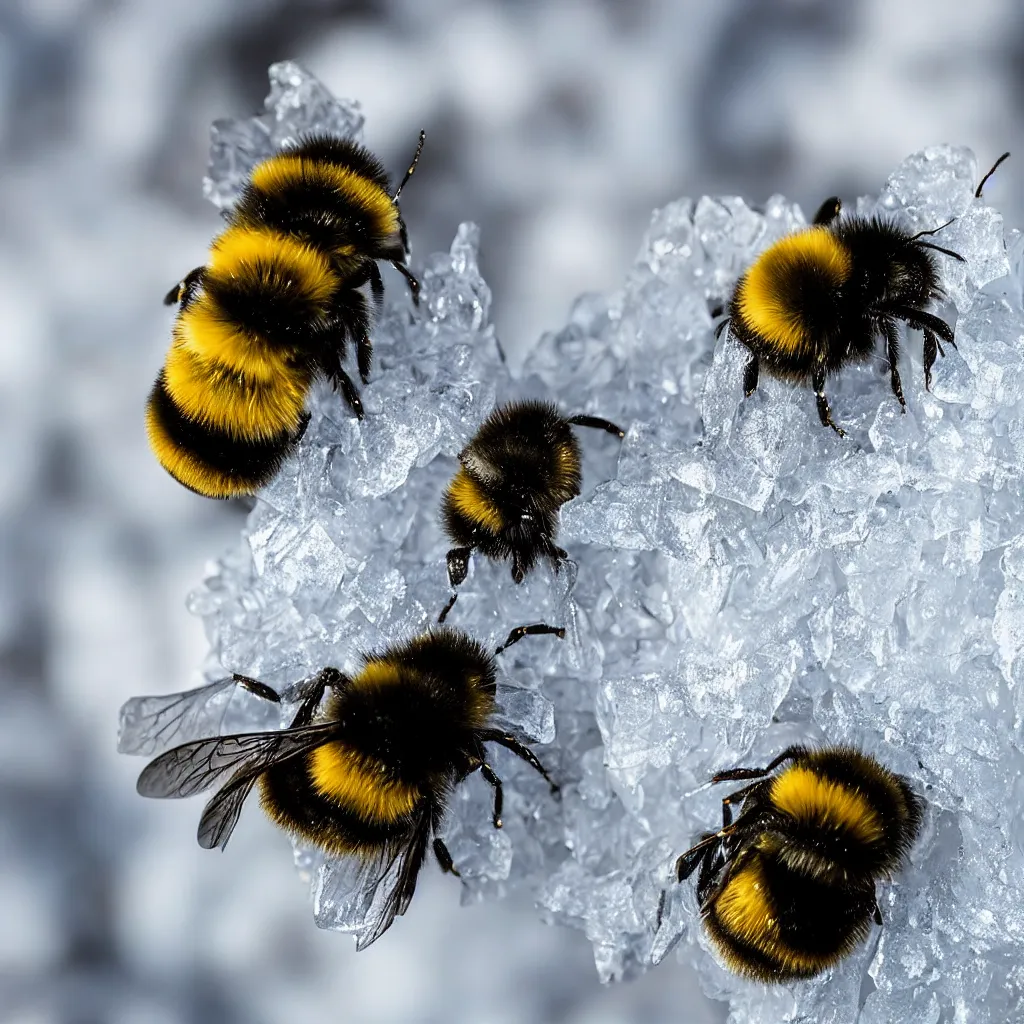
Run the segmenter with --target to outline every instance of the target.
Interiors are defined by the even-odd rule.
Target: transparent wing
[[[153,755],[168,749],[176,744],[203,734],[208,735],[217,731],[236,685],[232,679],[228,678],[192,690],[168,695],[136,697],[127,701],[121,708],[117,751],[124,754]]]
[[[374,855],[367,857],[326,857],[318,873],[313,891],[315,920],[318,927],[355,934],[358,949],[364,949],[382,935],[399,915],[405,912],[414,894],[417,877],[424,860],[433,829],[430,811],[424,810],[415,820],[409,833],[380,847]]]
[[[398,847],[387,852],[377,863],[377,872],[365,882],[367,895],[372,891],[364,929],[359,934],[356,945],[357,950],[365,949],[386,932],[396,917],[404,914],[414,894],[418,875],[424,861],[431,833],[430,813],[425,812],[420,815],[412,835]]]
[[[138,777],[137,790],[140,795],[156,798],[172,798],[187,797],[210,788],[229,776],[241,773],[255,777],[272,766],[324,743],[336,728],[334,723],[326,722],[276,731],[233,735],[195,741],[173,748],[150,762]]]
[[[197,837],[199,845],[204,849],[225,848],[230,837],[239,819],[243,805],[259,776],[259,772],[243,769],[220,790],[208,803],[204,809],[198,828]]]

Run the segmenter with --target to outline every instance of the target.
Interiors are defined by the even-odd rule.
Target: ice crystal
[[[469,899],[526,886],[550,919],[585,930],[602,979],[614,979],[679,958],[696,963],[709,996],[730,1000],[732,1024],[772,1021],[1003,1021],[1024,1019],[1024,759],[1024,322],[1021,236],[972,193],[980,171],[969,150],[942,145],[914,155],[897,168],[878,196],[850,205],[861,213],[884,212],[917,231],[943,224],[942,244],[963,253],[963,265],[938,256],[958,345],[937,362],[932,393],[924,391],[919,336],[908,335],[903,362],[906,414],[892,396],[882,355],[829,385],[833,411],[849,437],[821,428],[810,392],[765,378],[752,398],[742,398],[743,350],[727,336],[715,343],[711,314],[758,251],[806,221],[800,208],[777,196],[759,210],[734,197],[678,201],[655,213],[633,269],[620,293],[579,299],[564,330],[542,337],[514,380],[488,321],[490,293],[477,268],[477,230],[462,224],[450,251],[420,264],[424,302],[415,309],[397,278],[374,336],[376,361],[361,423],[329,389],[314,394],[311,425],[296,456],[255,504],[241,542],[190,600],[206,626],[218,675],[237,670],[283,688],[327,664],[354,669],[357,654],[428,629],[448,595],[438,506],[457,453],[495,403],[514,396],[549,397],[565,411],[600,414],[629,428],[624,442],[583,430],[585,493],[563,509],[559,539],[573,560],[558,576],[543,566],[517,588],[507,569],[476,557],[450,621],[491,643],[519,623],[542,620],[567,626],[567,639],[527,639],[503,656],[500,701],[504,720],[532,743],[564,786],[560,804],[527,768],[497,750],[496,765],[506,781],[506,828],[492,829],[487,784],[473,776],[455,793],[445,831]],[[716,770],[761,763],[795,740],[857,743],[907,778],[929,807],[909,868],[878,891],[885,924],[845,963],[811,982],[767,988],[728,974],[707,948],[690,885],[673,884],[672,863],[697,833],[719,820],[721,792],[701,787]],[[275,65],[267,114],[217,127],[207,194],[226,203],[253,161],[305,128],[357,133],[362,119],[294,65]],[[299,850],[299,863],[311,876],[318,925],[357,931],[365,908],[347,867]],[[215,683],[176,737],[268,722],[261,701]],[[121,744],[138,747],[132,726],[145,708],[127,707]]]

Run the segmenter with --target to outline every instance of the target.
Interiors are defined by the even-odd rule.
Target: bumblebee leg
[[[317,680],[325,686],[340,692],[349,687],[352,682],[351,677],[337,669],[332,667],[326,667],[317,674]]]
[[[568,422],[571,424],[603,430],[621,439],[624,438],[624,432],[621,428],[607,420],[601,418],[582,414],[568,418]]]
[[[371,340],[365,332],[359,338],[357,342],[357,363],[359,375],[363,384],[368,384],[372,361],[372,355],[373,349]]]
[[[757,781],[734,792],[723,798],[722,805],[723,827],[726,828],[733,824],[732,811],[732,807],[743,800],[752,791],[763,784],[763,780],[759,779]]]
[[[184,308],[190,303],[196,290],[201,283],[206,268],[201,266],[193,269],[184,278],[168,291],[163,300],[163,304],[169,306],[178,303]]]
[[[896,324],[888,318],[884,318],[880,326],[886,340],[886,352],[890,367],[891,387],[901,406],[902,411],[906,413],[906,403],[903,393],[901,378],[898,370],[899,347],[899,339]]]
[[[404,263],[393,261],[392,265],[406,280],[410,290],[414,305],[418,306],[420,299],[420,283]]]
[[[718,840],[720,846],[721,838],[720,833],[704,833],[698,843],[682,854],[677,858],[675,867],[677,880],[681,882],[690,876],[693,872],[716,848],[712,841]]]
[[[468,547],[458,547],[448,551],[446,558],[448,578],[450,585],[454,588],[463,582],[468,572],[468,563],[472,548]]]
[[[551,778],[533,752],[527,747],[510,734],[496,729],[484,729],[477,732],[478,739],[482,742],[494,742],[508,749],[530,765],[547,781],[553,795],[557,796],[560,792],[560,788]]]
[[[819,418],[823,426],[831,427],[841,437],[846,437],[845,431],[833,422],[829,405],[824,391],[825,379],[825,371],[823,366],[818,366],[813,373],[812,382],[815,393]]]
[[[322,701],[325,692],[328,686],[334,688],[348,682],[348,678],[336,669],[330,668],[325,668],[314,677],[309,692],[302,702],[296,714],[289,727],[294,728],[310,724]]]
[[[526,573],[526,568],[518,552],[514,552],[512,558],[511,574],[514,581],[517,585],[522,583]]]
[[[877,311],[889,314],[900,320],[905,321],[911,328],[919,330],[930,329],[942,340],[956,348],[954,331],[946,322],[939,317],[925,311],[906,306],[888,305]]]
[[[709,852],[704,858],[697,884],[695,893],[698,904],[703,908],[719,874],[724,867],[726,862],[722,848],[720,845],[713,853]]]
[[[925,386],[927,391],[931,391],[932,373],[932,369],[937,355],[938,343],[936,336],[930,329],[926,328],[923,330],[924,336],[923,361],[924,368]]]
[[[490,765],[482,761],[479,768],[486,781],[494,788],[494,798],[492,818],[493,824],[496,829],[502,828],[503,792],[502,782]]]
[[[758,387],[759,375],[759,358],[755,353],[751,352],[745,365],[743,383],[743,389],[745,397],[750,397]]]
[[[530,635],[554,635],[561,639],[565,638],[565,629],[561,627],[555,627],[543,623],[518,626],[511,630],[505,642],[494,650],[496,655],[501,653],[524,637]]]
[[[336,389],[340,390],[344,398],[359,420],[363,419],[365,415],[363,406],[359,395],[350,377],[340,366],[336,366],[330,374],[331,383]]]
[[[825,200],[821,205],[815,215],[813,222],[814,225],[825,225],[829,224],[839,216],[842,208],[841,200],[837,197],[833,196]]]
[[[458,594],[453,592],[448,601],[437,618],[437,624],[443,624],[452,608],[457,600]]]
[[[233,673],[232,677],[235,683],[241,686],[246,690],[256,696],[268,701],[275,703],[281,703],[280,695],[268,685],[250,677],[237,673]]]
[[[765,777],[786,761],[794,759],[804,753],[804,747],[795,745],[786,749],[764,768],[738,768],[718,773],[712,777],[712,783],[717,783],[723,781],[735,781],[749,779],[757,779]]]
[[[368,276],[371,288],[372,299],[375,307],[378,311],[382,308],[384,296],[384,284],[379,267],[375,261],[371,261],[368,270]]]
[[[442,872],[451,874],[457,877],[461,878],[461,874],[455,867],[451,855],[442,839],[435,837],[433,841],[433,850],[439,866]]]
[[[876,924],[880,926],[883,925],[883,920],[881,912],[876,900],[874,908],[873,918]]]

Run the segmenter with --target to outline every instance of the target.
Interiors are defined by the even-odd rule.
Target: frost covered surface
[[[829,385],[833,414],[850,434],[844,441],[819,425],[811,393],[763,378],[751,400],[741,398],[742,350],[727,338],[715,346],[709,313],[758,251],[804,222],[801,210],[777,197],[757,212],[736,198],[677,202],[657,212],[623,292],[579,300],[566,329],[539,341],[518,381],[509,376],[488,320],[490,294],[476,267],[476,232],[463,224],[449,253],[420,263],[424,302],[414,310],[398,278],[388,278],[388,307],[374,335],[376,359],[361,424],[328,389],[317,393],[301,451],[256,502],[241,543],[190,601],[211,640],[210,677],[237,670],[284,688],[326,664],[354,669],[358,653],[427,629],[448,595],[437,509],[456,454],[495,402],[514,396],[550,396],[567,412],[588,411],[629,427],[625,442],[583,430],[585,494],[563,509],[560,541],[576,564],[556,577],[545,566],[516,588],[507,568],[476,558],[449,621],[483,640],[499,641],[514,624],[542,620],[568,626],[568,639],[528,638],[501,658],[500,699],[505,719],[530,741],[565,788],[559,805],[527,767],[495,750],[495,764],[506,783],[506,828],[493,831],[487,784],[473,776],[454,797],[445,836],[471,899],[529,887],[550,918],[585,930],[603,979],[620,978],[676,956],[696,963],[708,994],[731,1001],[732,1021],[1007,1021],[1024,1016],[1024,858],[1021,833],[1024,610],[1024,400],[1021,238],[972,192],[980,171],[969,151],[941,146],[908,159],[860,212],[887,211],[918,231],[958,218],[940,237],[968,263],[941,263],[960,347],[936,363],[932,394],[923,391],[919,335],[907,339],[903,376],[909,410],[901,416],[881,357]],[[910,780],[930,806],[910,867],[878,896],[885,922],[857,955],[816,981],[772,989],[743,982],[724,971],[707,951],[690,886],[670,883],[672,862],[698,832],[719,821],[721,792],[699,788],[717,769],[765,762],[795,739],[857,742]],[[266,143],[315,126],[358,131],[358,111],[329,102],[294,65],[278,66],[269,115],[219,127],[207,193],[229,199],[240,173]],[[320,926],[358,931],[360,909],[337,866],[299,850]],[[187,725],[194,734],[268,725],[268,709],[246,694],[217,686]],[[661,929],[655,932],[659,896],[669,889]],[[121,743],[134,743],[129,714]]]

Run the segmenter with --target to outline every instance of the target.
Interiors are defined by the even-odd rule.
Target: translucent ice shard
[[[491,828],[489,787],[477,776],[458,787],[445,829],[469,899],[527,887],[551,919],[580,928],[591,938],[601,978],[616,979],[677,958],[696,964],[708,994],[731,1002],[731,1024],[771,1021],[1007,1021],[1024,1019],[1024,326],[1024,243],[973,190],[980,169],[966,149],[936,146],[908,159],[875,197],[848,204],[927,231],[953,219],[941,236],[967,263],[937,256],[949,300],[938,312],[956,326],[958,345],[936,363],[932,393],[924,391],[920,336],[908,331],[902,370],[908,410],[901,415],[881,355],[829,385],[834,412],[850,434],[845,440],[820,426],[810,392],[765,378],[749,400],[742,397],[743,350],[727,336],[715,344],[712,313],[759,250],[806,221],[799,208],[776,196],[761,211],[734,197],[675,202],[654,214],[638,258],[620,293],[581,298],[563,329],[540,338],[518,380],[510,378],[489,322],[489,292],[476,266],[477,229],[460,226],[451,250],[418,267],[425,290],[418,310],[395,281],[374,336],[376,359],[362,423],[328,390],[316,392],[302,446],[252,510],[241,545],[192,598],[220,665],[282,687],[329,663],[353,669],[358,654],[430,627],[448,594],[438,504],[458,451],[495,402],[517,395],[550,397],[566,411],[599,414],[628,428],[624,442],[583,429],[584,494],[563,509],[559,539],[573,561],[557,576],[544,566],[517,588],[506,567],[475,558],[449,622],[495,644],[516,624],[541,620],[567,626],[566,641],[531,637],[501,656],[502,721],[531,742],[563,787],[557,804],[541,780],[500,749],[493,756],[506,785],[506,828]],[[823,740],[859,744],[909,780],[928,802],[925,827],[907,870],[878,890],[884,925],[846,962],[813,982],[767,989],[729,975],[709,951],[690,886],[673,884],[671,864],[697,833],[721,820],[721,793],[702,787],[715,770],[765,762],[790,742]],[[208,193],[226,203],[252,160],[300,129],[357,132],[361,119],[292,65],[278,66],[268,113],[218,130]],[[318,925],[359,932],[365,906],[346,868],[300,851],[300,865],[312,878]],[[186,730],[222,729],[227,690],[195,703]],[[124,717],[123,748],[148,751],[135,704]],[[231,722],[260,710],[248,695],[231,703]]]

